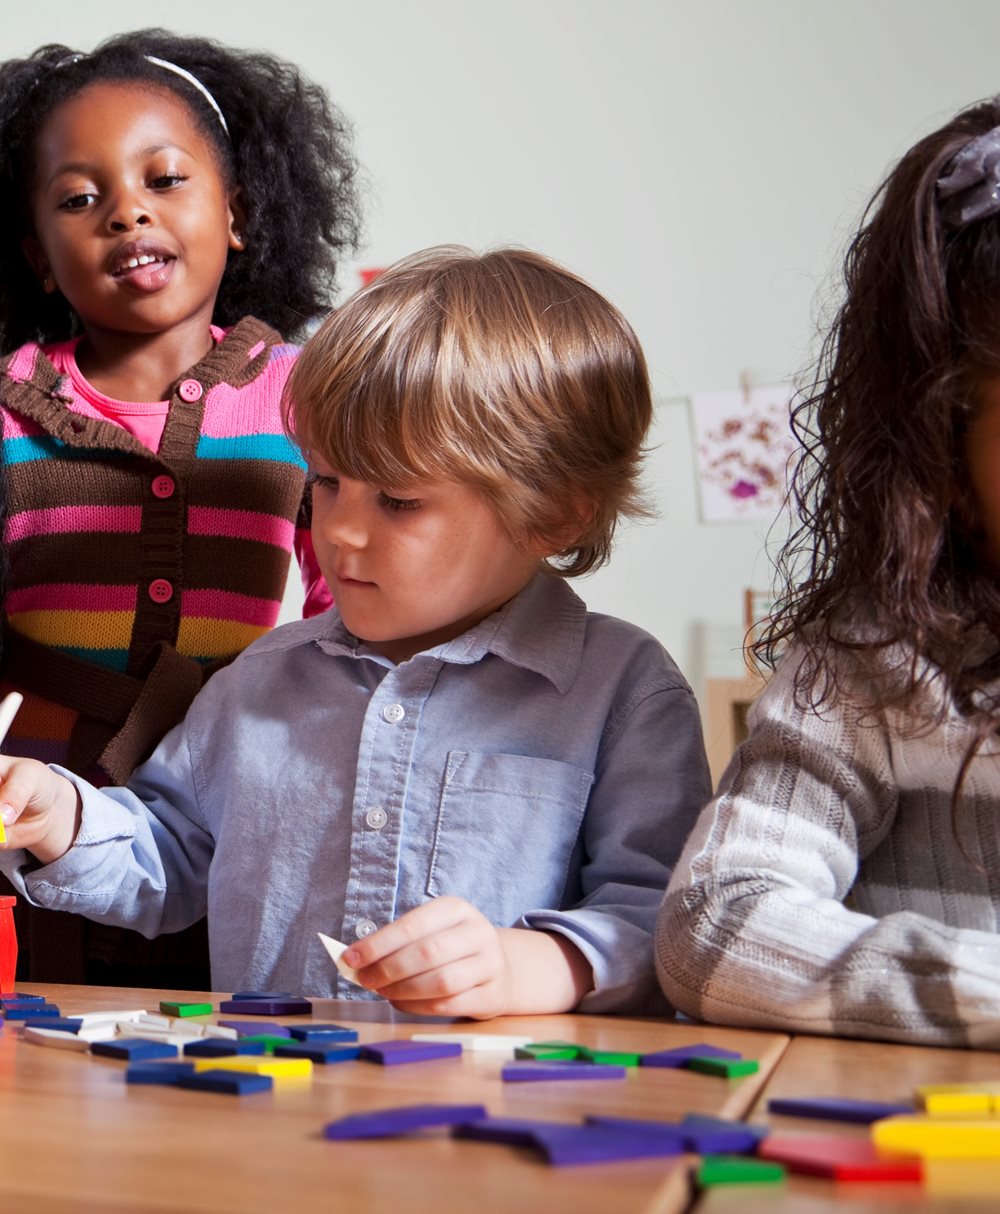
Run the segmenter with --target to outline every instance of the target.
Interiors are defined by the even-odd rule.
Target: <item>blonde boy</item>
[[[484,1017],[521,1012],[649,1010],[657,1005],[650,940],[662,891],[696,813],[711,794],[696,707],[686,681],[654,638],[621,621],[589,613],[565,581],[606,561],[618,517],[644,513],[637,478],[651,410],[647,370],[635,335],[620,314],[587,284],[535,253],[442,248],[397,263],[328,318],[305,348],[289,384],[285,416],[311,462],[314,548],[338,606],[317,619],[290,624],[261,639],[206,685],[183,722],[123,789],[96,789],[30,761],[0,759],[0,807],[10,840],[0,866],[32,901],[158,935],[209,914],[214,983],[386,999],[410,1012]],[[317,930],[352,942],[344,959],[359,972],[363,989],[339,980],[318,943]]]

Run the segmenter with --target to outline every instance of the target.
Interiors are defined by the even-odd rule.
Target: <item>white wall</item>
[[[17,56],[54,39],[85,49],[109,33],[155,23],[289,56],[324,85],[356,124],[358,151],[367,171],[367,245],[360,264],[381,265],[414,249],[441,242],[523,244],[553,255],[590,280],[625,311],[644,342],[661,405],[648,472],[662,512],[659,522],[624,532],[614,563],[578,586],[593,607],[632,618],[658,635],[700,688],[707,636],[712,673],[736,672],[741,589],[770,581],[761,528],[750,524],[699,525],[687,413],[677,398],[694,391],[735,386],[741,370],[761,384],[790,377],[815,349],[816,292],[835,268],[850,225],[891,160],[960,106],[1000,89],[1000,6],[991,0],[697,0],[411,0],[239,1],[178,0],[157,10],[113,0],[91,5],[51,0],[46,5],[6,7],[0,54]],[[300,598],[293,586],[285,609],[294,614]],[[357,276],[346,266],[344,286],[353,290]]]

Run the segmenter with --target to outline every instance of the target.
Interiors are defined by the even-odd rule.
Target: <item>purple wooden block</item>
[[[505,1064],[501,1071],[501,1077],[504,1082],[520,1082],[564,1080],[599,1080],[622,1079],[626,1077],[626,1068],[612,1065],[599,1065],[584,1061],[568,1060],[554,1060],[547,1062],[522,1061]]]
[[[390,1108],[364,1113],[353,1114],[327,1124],[324,1131],[326,1138],[337,1140],[386,1137],[398,1135],[428,1127],[472,1123],[487,1116],[485,1107],[481,1105],[457,1105],[431,1104]]]
[[[686,1148],[687,1136],[682,1128],[676,1123],[642,1119],[589,1114],[584,1117],[585,1124],[594,1127],[636,1134],[653,1134],[663,1138],[665,1142],[673,1142],[676,1147],[676,1153],[682,1153]]]
[[[234,1095],[240,1095],[269,1090],[274,1086],[272,1076],[252,1073],[223,1070],[208,1070],[183,1077],[176,1086],[187,1089],[216,1092]]]
[[[488,1118],[481,1121],[455,1126],[453,1137],[535,1147],[553,1165],[564,1165],[634,1158],[674,1156],[682,1152],[683,1146],[676,1138],[661,1134],[638,1133],[588,1125],[580,1126],[533,1120],[497,1118]]]
[[[262,1016],[285,1015],[309,1015],[312,1011],[312,1005],[310,1001],[298,998],[286,999],[236,999],[220,1001],[219,1011],[223,1013],[237,1013],[243,1015]]]
[[[394,1065],[459,1056],[463,1051],[460,1043],[415,1042],[408,1039],[393,1040],[368,1043],[360,1047],[360,1058],[384,1065]]]
[[[291,992],[255,991],[240,991],[234,993],[231,997],[232,1001],[259,1000],[300,1000],[303,998]]]
[[[541,1129],[553,1129],[559,1124],[533,1119],[524,1119],[493,1117],[485,1117],[457,1124],[453,1127],[452,1136],[456,1138],[516,1145],[536,1146],[536,1135]]]
[[[724,1119],[704,1114],[686,1114],[679,1123],[682,1129],[695,1131],[709,1129],[724,1131],[738,1132],[753,1137],[755,1143],[759,1143],[773,1131],[767,1126]]]
[[[274,1046],[273,1057],[305,1058],[320,1064],[331,1064],[358,1059],[360,1055],[360,1047],[355,1044],[328,1043],[324,1044],[318,1041],[297,1041],[292,1044]]]
[[[90,1049],[92,1054],[128,1060],[177,1058],[179,1053],[177,1047],[171,1043],[139,1038],[125,1039],[91,1043]]]
[[[233,1029],[241,1036],[254,1036],[265,1035],[291,1037],[291,1032],[289,1028],[275,1022],[273,1023],[256,1021],[220,1020],[218,1025]]]
[[[860,1124],[871,1124],[878,1120],[896,1114],[913,1113],[913,1104],[866,1101],[843,1098],[829,1097],[825,1098],[776,1098],[768,1100],[768,1112],[776,1114],[841,1121]]]
[[[711,1057],[731,1059],[741,1059],[742,1055],[738,1052],[727,1050],[704,1043],[641,1055],[639,1066],[683,1068],[690,1057]]]
[[[343,1026],[334,1024],[311,1024],[287,1026],[293,1038],[303,1041],[321,1040],[327,1042],[356,1042],[358,1038],[358,1031]]]
[[[164,1086],[177,1086],[181,1078],[195,1073],[194,1064],[179,1062],[164,1062],[150,1061],[130,1064],[126,1069],[125,1076],[126,1083],[133,1084]]]

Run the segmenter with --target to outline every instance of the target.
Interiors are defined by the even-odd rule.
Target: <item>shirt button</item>
[[[396,703],[390,704],[383,708],[382,713],[383,719],[389,723],[397,723],[403,719],[405,715],[405,710],[401,704]]]
[[[361,919],[355,926],[355,934],[358,939],[369,936],[377,930],[377,926],[371,919]]]
[[[376,830],[381,830],[386,824],[388,820],[388,814],[382,807],[373,807],[368,810],[365,817],[367,824],[372,828]]]
[[[170,476],[162,475],[153,479],[151,486],[152,492],[154,496],[160,499],[168,499],[175,493],[175,482]]]
[[[186,379],[180,382],[178,390],[180,397],[187,402],[194,402],[200,399],[203,393],[202,385],[196,379]]]
[[[172,584],[168,581],[164,579],[156,579],[149,584],[148,593],[152,601],[162,604],[168,602],[172,597],[174,592]]]

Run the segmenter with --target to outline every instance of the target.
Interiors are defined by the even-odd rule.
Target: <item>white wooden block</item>
[[[350,982],[356,985],[361,985],[358,981],[356,971],[348,965],[342,961],[342,955],[349,946],[321,933],[317,933],[324,947],[328,953],[342,976]]]
[[[86,1039],[82,1039],[75,1033],[65,1031],[48,1029],[31,1026],[25,1026],[22,1031],[23,1039],[44,1046],[80,1052],[89,1051],[90,1043]]]
[[[79,1020],[85,1025],[103,1022],[137,1021],[148,1013],[144,1008],[134,1010],[111,1010],[82,1013],[72,1013],[71,1017]]]
[[[511,1052],[532,1042],[535,1038],[528,1036],[505,1036],[496,1034],[450,1033],[442,1032],[411,1034],[411,1040],[419,1042],[448,1043],[460,1043],[464,1051],[481,1052]]]

